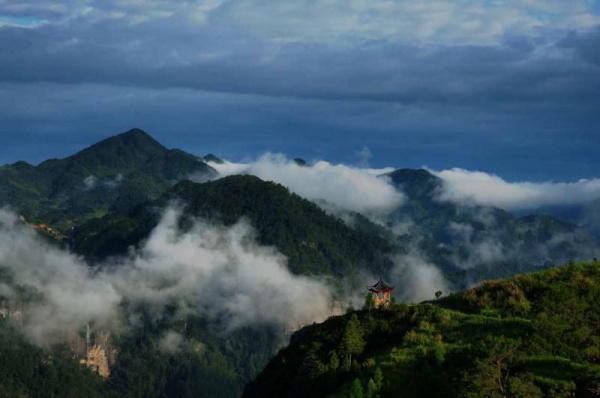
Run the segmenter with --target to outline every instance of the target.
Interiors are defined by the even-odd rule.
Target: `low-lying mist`
[[[257,246],[252,228],[243,220],[229,228],[209,224],[197,219],[190,231],[183,233],[177,228],[179,210],[170,208],[165,211],[159,224],[139,249],[132,249],[129,256],[97,265],[94,273],[83,259],[44,242],[35,232],[19,222],[16,215],[0,209],[0,265],[10,271],[12,283],[2,283],[0,292],[9,298],[23,297],[23,287],[27,287],[33,299],[27,303],[23,319],[23,331],[34,343],[45,344],[58,341],[66,332],[80,330],[88,323],[117,332],[129,326],[130,310],[143,305],[159,317],[166,305],[177,307],[177,316],[200,315],[219,322],[228,329],[264,323],[284,326],[305,324],[323,320],[330,314],[332,297],[330,287],[322,281],[309,277],[293,275],[287,270],[285,257],[274,248]]]
[[[556,182],[552,181],[544,182],[509,182],[496,175],[477,171],[473,171],[456,168],[440,171],[428,170],[445,181],[443,188],[439,193],[439,200],[465,204],[473,204],[499,207],[507,210],[534,209],[544,206],[578,205],[600,200],[600,179],[583,179],[573,182]]]
[[[335,165],[325,161],[319,161],[302,166],[280,154],[271,154],[267,153],[251,163],[219,163],[209,162],[219,173],[221,177],[236,174],[252,174],[264,180],[282,184],[298,195],[316,202],[325,201],[344,210],[365,213],[379,213],[389,211],[402,205],[405,199],[404,195],[400,192],[385,178],[377,177],[393,170],[392,168],[380,169],[358,168],[340,164]]]

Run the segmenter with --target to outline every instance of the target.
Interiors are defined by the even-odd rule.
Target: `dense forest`
[[[135,317],[136,321],[109,337],[110,351],[115,351],[115,360],[111,362],[110,377],[106,381],[79,362],[86,357],[86,328],[76,331],[65,329],[63,342],[48,341],[39,346],[26,337],[25,325],[30,325],[28,309],[46,298],[34,286],[16,284],[9,269],[0,266],[0,359],[0,397],[193,397],[198,396],[225,397],[240,396],[244,385],[250,381],[286,341],[283,331],[279,328],[267,325],[255,325],[228,330],[226,324],[200,316],[189,315],[181,318],[174,306],[168,306],[160,313],[143,305],[125,309],[132,303],[122,303],[122,316]],[[7,291],[12,292],[10,300],[1,293]],[[97,331],[93,327],[92,342]]]
[[[71,398],[90,397],[117,397],[97,374],[93,373],[73,360],[69,347],[65,345],[57,346],[50,349],[43,349],[25,341],[20,331],[5,318],[0,317],[0,397],[47,397],[58,398],[67,397]]]
[[[289,346],[281,350],[260,375],[245,390],[244,397],[295,397],[318,396],[345,397],[381,397],[392,396],[415,397],[594,397],[600,394],[600,261],[570,264],[541,272],[521,275],[511,279],[486,282],[477,287],[433,301],[416,305],[396,304],[381,309],[367,308],[331,318],[322,324],[305,327],[293,336]]]
[[[116,397],[190,397],[205,396],[226,398],[240,395],[244,385],[256,375],[284,342],[278,330],[267,328],[247,328],[221,334],[216,330],[217,326],[208,324],[205,319],[190,317],[184,322],[170,322],[167,318],[158,323],[144,318],[144,326],[113,339],[118,352],[117,360],[107,381],[81,364],[67,343],[41,348],[25,340],[18,326],[9,319],[0,317],[0,397]],[[159,349],[160,337],[175,329],[179,331],[187,343],[176,350],[168,351]]]
[[[294,194],[279,184],[263,181],[256,177],[248,175],[238,175],[200,184],[187,181],[178,183],[157,200],[137,208],[126,214],[113,214],[89,222],[76,229],[73,248],[78,253],[90,258],[104,258],[109,255],[124,254],[130,245],[137,245],[158,224],[160,213],[165,207],[181,205],[182,209],[182,230],[197,218],[230,227],[241,219],[247,219],[257,232],[259,245],[274,246],[287,257],[289,269],[294,273],[332,276],[336,278],[350,278],[365,269],[375,274],[386,274],[392,266],[389,256],[400,249],[379,234],[371,232],[376,226],[364,218],[363,228],[353,229],[339,219],[327,214],[315,204]]]

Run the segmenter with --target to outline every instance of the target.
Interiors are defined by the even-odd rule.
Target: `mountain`
[[[134,129],[98,143],[70,157],[33,166],[23,162],[0,167],[0,200],[16,209],[29,224],[45,222],[69,235],[69,249],[86,260],[91,280],[106,282],[115,276],[122,283],[120,268],[135,273],[130,247],[142,248],[168,209],[176,209],[175,236],[196,237],[194,227],[236,232],[232,227],[241,222],[250,226],[255,235],[247,237],[260,253],[283,253],[287,262],[277,256],[278,265],[286,264],[293,281],[304,280],[301,276],[312,276],[311,281],[327,284],[335,298],[345,300],[364,286],[366,275],[388,276],[396,272],[398,289],[412,281],[398,274],[394,259],[416,253],[440,267],[454,288],[497,275],[508,275],[557,262],[565,256],[581,257],[581,247],[594,247],[578,227],[547,216],[519,217],[499,209],[438,202],[436,197],[444,182],[425,170],[400,169],[386,176],[408,196],[408,204],[389,213],[384,223],[376,224],[362,214],[352,214],[350,225],[280,185],[245,174],[215,180],[216,172],[205,163],[222,161],[211,153],[202,159],[179,150],[169,150],[141,130]],[[172,252],[164,262],[167,272],[150,281],[135,280],[116,309],[125,327],[109,339],[117,354],[108,383],[80,368],[72,371],[75,349],[66,345],[39,349],[11,335],[9,323],[0,318],[0,336],[10,336],[0,343],[0,368],[9,369],[15,354],[3,354],[14,345],[29,359],[9,375],[0,372],[0,395],[41,396],[45,385],[58,395],[143,397],[188,396],[232,397],[241,395],[244,385],[254,378],[287,340],[284,323],[254,322],[233,329],[226,313],[209,313],[221,301],[233,308],[254,295],[237,297],[234,290],[247,287],[226,278],[214,279],[219,296],[197,290],[198,297],[175,296],[162,307],[135,297],[146,288],[161,295],[178,287],[178,266]],[[414,388],[441,388],[430,375],[442,348],[446,354],[440,383],[462,378],[464,369],[473,370],[471,346],[481,337],[480,325],[502,331],[505,324],[518,334],[530,319],[541,287],[524,300],[508,284],[506,304],[496,303],[500,293],[467,293],[462,303],[456,296],[424,305],[391,307],[389,311],[367,311],[330,319],[323,326],[313,325],[296,334],[289,349],[295,354],[268,368],[246,392],[260,395],[262,383],[273,376],[273,391],[285,392],[286,386],[296,386],[300,392],[328,392],[348,396],[347,387],[384,392],[393,377],[420,380]],[[0,263],[0,309],[14,308],[16,300],[27,315],[28,300],[43,300],[35,284],[18,286],[3,276],[4,269]],[[568,351],[563,355],[571,369],[583,369],[587,364],[571,358]],[[63,371],[73,377],[64,383],[75,386],[69,394],[59,387]],[[238,259],[234,258],[215,273],[225,277]],[[74,330],[75,340],[85,347],[86,330]],[[362,345],[351,339],[359,335],[366,341],[362,352],[353,353]],[[587,286],[594,283],[578,276],[576,267],[573,278]],[[385,366],[389,361],[400,361],[400,371]],[[471,294],[479,307],[465,308]],[[335,339],[349,333],[341,350]],[[322,372],[328,367],[345,370],[341,374]],[[414,341],[402,336],[416,327]],[[90,395],[85,386],[103,385]],[[269,295],[269,283],[256,289]],[[576,331],[586,339],[596,332]],[[411,351],[413,342],[423,342],[415,353]],[[469,335],[470,324],[474,325],[477,338]],[[531,306],[526,312],[506,312],[525,307]],[[200,279],[212,282],[210,271]],[[349,348],[357,362],[344,355]],[[561,353],[551,353],[555,365]],[[594,339],[587,350],[594,356]],[[526,355],[543,355],[532,348]],[[449,324],[438,320],[450,315]],[[502,338],[511,339],[517,335],[508,333]],[[193,258],[194,266],[205,260]],[[596,314],[585,306],[585,314]],[[440,334],[444,344],[435,343]],[[27,299],[15,293],[25,291]]]
[[[111,214],[83,225],[75,230],[73,241],[74,251],[89,258],[100,259],[110,256],[126,253],[129,246],[135,246],[146,237],[159,221],[160,209],[164,209],[174,203],[182,204],[182,219],[199,218],[230,227],[241,219],[246,219],[256,231],[259,245],[274,246],[287,257],[289,269],[295,274],[332,276],[336,279],[351,280],[365,270],[376,275],[387,274],[393,265],[389,257],[397,249],[385,239],[364,229],[352,229],[341,220],[329,215],[313,203],[294,194],[279,184],[263,181],[256,177],[248,175],[235,175],[204,183],[185,181],[178,183],[157,200],[125,214]]]
[[[537,214],[549,215],[584,227],[595,235],[600,240],[600,200],[594,200],[580,204],[544,206],[528,211]]]
[[[498,208],[440,201],[438,197],[444,186],[443,180],[426,170],[400,169],[384,175],[409,199],[405,204],[387,215],[387,226],[396,233],[397,241],[415,247],[430,261],[441,267],[449,278],[459,287],[465,287],[474,281],[507,276],[565,262],[571,259],[587,259],[595,257],[595,253],[600,250],[599,240],[583,228],[547,215],[529,215],[521,217]]]
[[[486,282],[479,286],[435,301],[414,305],[393,305],[380,309],[366,309],[331,318],[323,323],[305,327],[293,335],[290,342],[245,389],[243,397],[361,397],[392,396],[415,397],[526,397],[563,396],[594,397],[600,395],[600,308],[597,304],[600,299],[600,263],[596,261],[569,265],[509,279]]]
[[[432,201],[436,193],[436,191],[442,188],[443,182],[440,178],[434,175],[428,171],[423,169],[399,169],[392,172],[384,174],[383,176],[390,179],[393,184],[408,196],[411,201],[423,200],[428,201]]]
[[[128,209],[160,195],[169,187],[179,180],[193,176],[206,179],[214,177],[218,174],[200,158],[176,149],[167,149],[140,129],[133,129],[126,132],[106,139],[64,159],[52,159],[35,166],[22,162],[0,167],[0,205],[9,205],[18,212],[33,220],[37,219],[65,230],[71,226],[87,219],[99,217],[111,211]]]

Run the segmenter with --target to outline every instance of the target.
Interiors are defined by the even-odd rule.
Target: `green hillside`
[[[475,288],[437,300],[417,305],[394,305],[384,309],[366,309],[331,318],[322,324],[305,327],[294,335],[289,346],[281,350],[260,375],[245,390],[244,397],[438,397],[594,397],[600,394],[600,271],[600,261],[568,265],[536,273],[522,275],[508,280],[489,281]]]
[[[140,129],[133,129],[124,133],[111,137],[89,147],[67,158],[46,160],[36,167],[23,162],[0,167],[0,206],[7,205],[30,219],[39,220],[64,230],[84,220],[101,216],[108,212],[128,209],[145,201],[159,196],[177,181],[192,176],[214,177],[217,173],[200,158],[176,149],[168,150]]]

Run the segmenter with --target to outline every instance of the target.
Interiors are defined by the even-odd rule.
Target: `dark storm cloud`
[[[192,31],[169,30],[146,24],[130,26],[117,22],[104,22],[97,26],[69,31],[53,26],[34,29],[0,29],[0,52],[4,61],[0,65],[0,79],[5,82],[51,82],[65,84],[90,83],[135,86],[161,89],[178,87],[220,92],[337,100],[382,101],[425,106],[443,105],[484,106],[535,104],[548,109],[576,107],[576,113],[586,109],[585,101],[597,98],[600,79],[593,49],[600,47],[600,33],[596,31],[580,35],[567,32],[558,37],[533,40],[525,37],[514,37],[494,46],[458,45],[422,46],[383,42],[370,42],[336,48],[324,43],[298,43],[270,44],[257,38],[236,36],[233,31],[199,27]]]
[[[566,34],[558,44],[559,46],[573,51],[582,59],[597,66],[600,65],[600,54],[597,50],[600,42],[600,29],[596,29],[591,31],[581,32],[571,31]]]
[[[600,78],[597,52],[600,42],[597,11],[585,1],[486,2],[463,0],[453,2],[356,0],[265,3],[253,0],[218,1],[113,0],[80,2],[0,1],[0,133],[52,137],[54,144],[80,146],[135,126],[144,127],[173,146],[207,145],[231,155],[257,155],[252,150],[307,151],[308,143],[313,142],[312,155],[328,150],[340,159],[341,150],[351,155],[367,145],[375,154],[375,164],[385,151],[390,159],[394,152],[412,167],[424,164],[439,169],[455,166],[474,169],[474,163],[512,153],[515,166],[531,147],[548,159],[560,158],[560,150],[567,148],[580,159],[592,159],[589,146],[598,142],[597,133]],[[476,140],[483,147],[475,154],[467,144]],[[35,21],[34,28],[19,27],[19,21]],[[8,158],[2,151],[17,152],[0,148],[0,162]],[[541,162],[528,168],[546,168]],[[201,135],[201,142],[186,139]],[[436,162],[455,156],[442,165]]]

